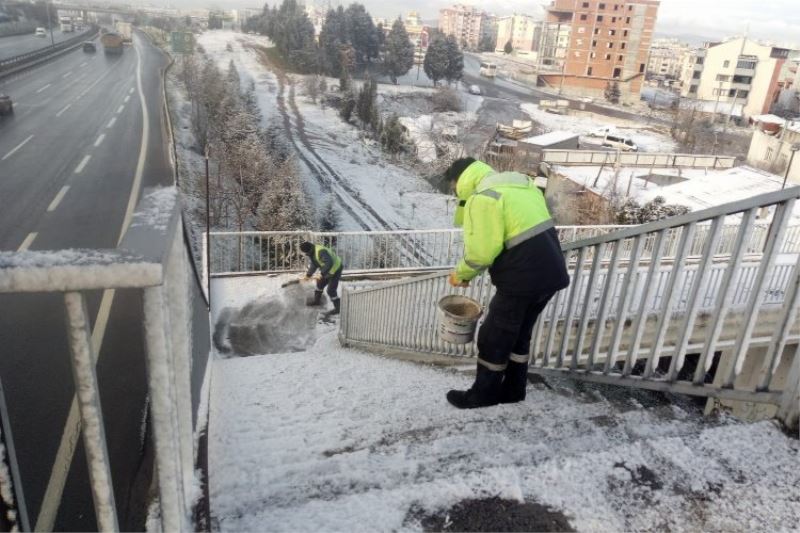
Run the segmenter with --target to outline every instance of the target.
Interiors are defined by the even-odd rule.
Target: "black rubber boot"
[[[478,363],[475,382],[469,390],[465,391],[452,390],[448,392],[446,396],[449,403],[460,409],[468,409],[486,407],[496,405],[500,402],[500,392],[503,375],[503,371],[492,371]]]
[[[526,396],[527,376],[528,364],[511,361],[510,360],[506,368],[500,394],[500,403],[514,403],[523,401]]]
[[[339,314],[340,312],[340,307],[341,301],[340,303],[340,298],[336,297],[338,298],[332,298],[332,302],[334,307],[333,311],[331,311],[331,314]]]
[[[315,290],[313,298],[307,301],[307,306],[320,306],[321,304],[321,300],[323,292],[323,291],[319,290]]]

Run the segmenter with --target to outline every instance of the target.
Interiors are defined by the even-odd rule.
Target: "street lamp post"
[[[791,168],[794,156],[797,151],[800,150],[800,143],[793,143],[789,148],[791,153],[789,161],[786,169],[782,186],[782,189],[784,189],[786,185],[788,178],[789,173]]]
[[[55,45],[54,40],[50,10],[50,1],[46,1],[46,11],[48,27],[51,39],[51,45]]]

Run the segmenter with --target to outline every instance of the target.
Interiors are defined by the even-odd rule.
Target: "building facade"
[[[646,67],[660,0],[599,1],[595,0],[553,0],[546,13],[540,58],[540,83],[568,94],[602,97],[606,88],[612,83],[618,84],[623,102],[638,101]]]
[[[681,43],[676,39],[657,39],[652,42],[646,70],[648,75],[661,77],[665,79],[680,80],[684,68],[687,63],[687,58],[691,56],[692,50],[688,45]]]
[[[477,50],[482,36],[487,31],[491,31],[492,17],[472,6],[457,4],[450,7],[441,9],[439,15],[439,30],[449,36],[454,36],[462,48]]]
[[[523,15],[515,14],[512,16],[502,17],[497,20],[497,33],[495,50],[499,52],[504,51],[506,43],[510,42],[513,50],[523,54],[538,51],[540,42],[543,22],[529,15]]]
[[[706,43],[705,47],[697,51],[695,62],[691,78],[684,81],[683,96],[699,100],[720,103],[743,104],[743,113],[746,118],[768,113],[780,94],[781,86],[780,74],[789,54],[789,50],[761,44],[744,36],[721,43]]]
[[[787,186],[794,186],[800,184],[800,130],[800,122],[791,122],[772,115],[763,115],[750,118],[754,124],[754,129],[747,157],[748,164],[777,174],[787,179]]]

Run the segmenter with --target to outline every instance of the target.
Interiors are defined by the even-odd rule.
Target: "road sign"
[[[173,53],[184,54],[192,53],[194,48],[194,38],[192,32],[171,32],[171,48]]]

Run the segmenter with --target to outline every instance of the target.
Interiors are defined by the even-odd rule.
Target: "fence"
[[[350,272],[367,271],[388,271],[433,270],[451,267],[463,256],[463,233],[458,229],[439,230],[354,232],[211,232],[211,276],[241,273],[269,273],[295,271],[305,268],[305,257],[299,250],[299,244],[305,240],[321,243],[335,248]],[[601,226],[561,226],[557,228],[561,242],[566,243],[597,236],[629,227],[605,225]],[[723,227],[715,255],[729,255],[735,243],[738,224],[730,223]],[[747,253],[760,253],[767,237],[769,222],[754,223],[751,239],[746,249]],[[699,224],[689,251],[689,257],[700,256],[711,224]],[[787,229],[782,251],[787,253],[800,252],[800,224]],[[670,230],[665,247],[665,258],[676,257],[680,230]],[[655,236],[649,236],[645,241],[643,252],[645,259],[651,254],[655,243]],[[629,243],[621,252],[623,257],[630,257],[631,249]],[[610,260],[610,250],[604,250],[604,260]]]
[[[795,188],[562,245],[572,278],[571,286],[553,297],[534,330],[531,354],[532,373],[567,375],[581,379],[711,397],[769,403],[780,406],[780,417],[796,425],[800,353],[787,354],[787,344],[798,344],[797,306],[800,299],[800,270],[797,253],[785,253],[788,221],[800,188]],[[442,342],[436,335],[436,302],[451,291],[444,273],[436,274],[369,288],[344,290],[340,336],[342,343],[374,350],[394,350],[464,357],[476,355],[476,345],[457,346]],[[756,254],[748,247],[753,240],[756,213],[766,206],[774,206],[776,211]],[[487,306],[493,290],[486,274],[476,279],[464,293]],[[719,256],[710,252],[718,249],[726,230],[725,218],[740,213],[728,255]],[[741,375],[751,347],[764,347],[763,360],[748,362],[748,368],[756,367],[757,384]],[[713,383],[706,383],[706,376],[719,350],[728,354]],[[699,234],[704,234],[700,253],[692,259],[689,253]],[[673,240],[677,242],[672,262],[664,261],[668,246]],[[647,242],[653,243],[647,265],[642,260]],[[686,353],[697,354],[689,363]]]
[[[198,283],[193,282],[192,270],[177,203],[175,188],[144,196],[119,249],[109,250],[68,250],[56,252],[0,252],[0,294],[50,293],[63,295],[66,327],[77,407],[97,525],[99,530],[120,530],[114,482],[124,487],[126,496],[134,479],[113,479],[110,458],[115,452],[107,438],[106,421],[100,399],[100,386],[97,368],[98,348],[94,345],[91,318],[87,311],[87,296],[98,291],[137,291],[142,303],[139,325],[145,341],[146,377],[155,454],[155,464],[162,531],[184,531],[192,529],[191,515],[194,493],[194,413],[198,412],[199,391],[192,377],[206,372],[207,345],[193,355],[193,338],[208,336],[207,308],[201,300],[202,313],[193,313],[193,307],[202,298]],[[16,527],[33,528],[32,516],[18,516]],[[142,422],[140,409],[135,419],[125,421],[139,433]],[[35,529],[51,529],[54,525],[37,522]],[[25,399],[5,397],[9,405]],[[37,464],[35,470],[48,470],[47,465]],[[127,501],[121,504],[127,507],[137,502]],[[134,442],[134,450],[139,453],[139,443]],[[115,346],[115,350],[124,350],[125,346]]]
[[[0,60],[0,80],[4,77],[44,61],[78,46],[89,37],[95,35],[98,31],[97,27],[93,26],[83,33],[55,44],[48,45],[33,51],[21,54]]]
[[[583,150],[542,150],[542,163],[565,165],[615,165],[619,159],[619,165],[631,167],[672,167],[726,169],[734,167],[737,159],[733,156],[726,156],[662,153],[651,153]]]

